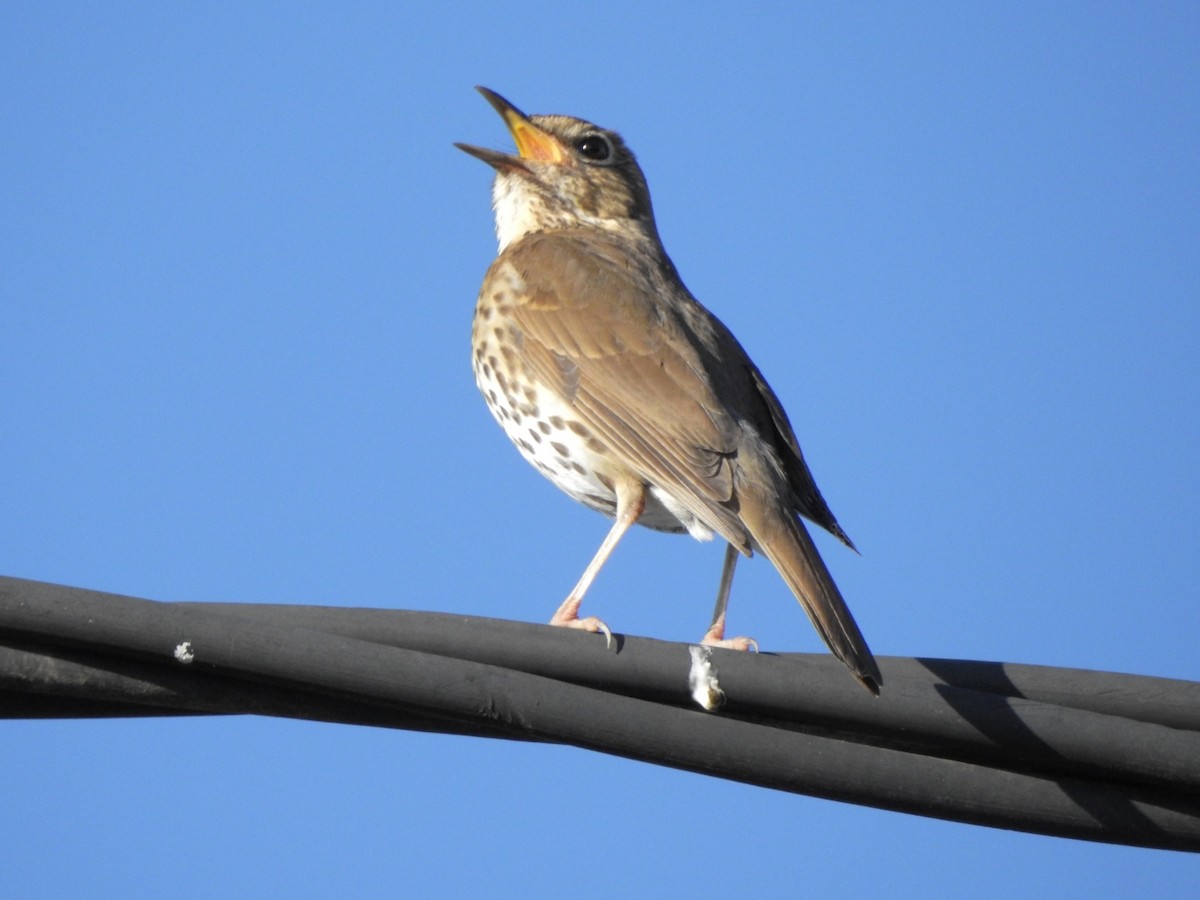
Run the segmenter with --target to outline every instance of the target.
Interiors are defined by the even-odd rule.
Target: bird
[[[485,274],[472,321],[472,363],[475,380],[493,416],[526,460],[571,498],[613,519],[612,528],[549,624],[604,633],[611,642],[611,631],[601,619],[579,616],[583,596],[625,533],[633,524],[708,541],[717,535],[727,543],[713,621],[700,643],[740,650],[758,649],[750,637],[725,638],[728,599],[737,559],[758,550],[772,562],[831,651],[869,692],[878,695],[883,680],[871,651],[800,517],[808,520],[855,549],[818,490],[783,406],[730,329],[689,293],[660,240],[644,173],[619,133],[567,115],[527,115],[495,91],[476,87],[504,121],[517,148],[515,155],[459,142],[454,145],[494,169],[492,197],[499,254]]]

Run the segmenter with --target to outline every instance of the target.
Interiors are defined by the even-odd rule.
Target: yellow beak
[[[569,161],[570,157],[562,143],[553,135],[541,129],[516,107],[499,94],[484,87],[476,88],[502,117],[514,140],[520,159],[562,164]],[[496,152],[458,143],[459,148],[495,166],[506,160],[511,164],[514,158]]]

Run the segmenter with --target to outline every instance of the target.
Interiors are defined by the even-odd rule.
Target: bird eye
[[[613,149],[609,140],[603,135],[596,133],[592,133],[583,136],[576,141],[575,146],[583,156],[595,162],[604,162],[610,159],[613,153]]]

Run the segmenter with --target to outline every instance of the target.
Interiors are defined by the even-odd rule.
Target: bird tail
[[[740,514],[761,550],[773,564],[797,598],[816,629],[835,656],[845,663],[860,683],[875,695],[879,694],[882,678],[873,655],[805,527],[795,516],[766,504],[744,504]],[[763,516],[752,515],[756,511],[763,511]]]

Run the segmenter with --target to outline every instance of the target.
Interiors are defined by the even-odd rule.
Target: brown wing
[[[856,549],[852,541],[838,523],[819,490],[805,460],[797,439],[784,410],[770,386],[754,364],[748,362],[750,372],[758,392],[767,408],[777,436],[776,444],[783,443],[779,455],[784,461],[798,513],[831,533],[852,549]]]
[[[659,487],[725,539],[748,552],[749,534],[737,516],[732,464],[737,451],[738,425],[720,404],[692,342],[686,339],[681,319],[662,296],[664,291],[683,287],[655,275],[654,259],[630,255],[628,247],[591,234],[586,241],[563,232],[530,235],[507,249],[494,266],[511,265],[524,283],[523,297],[511,314],[523,338],[522,357],[538,379],[571,403],[579,418],[621,463],[646,482]]]

